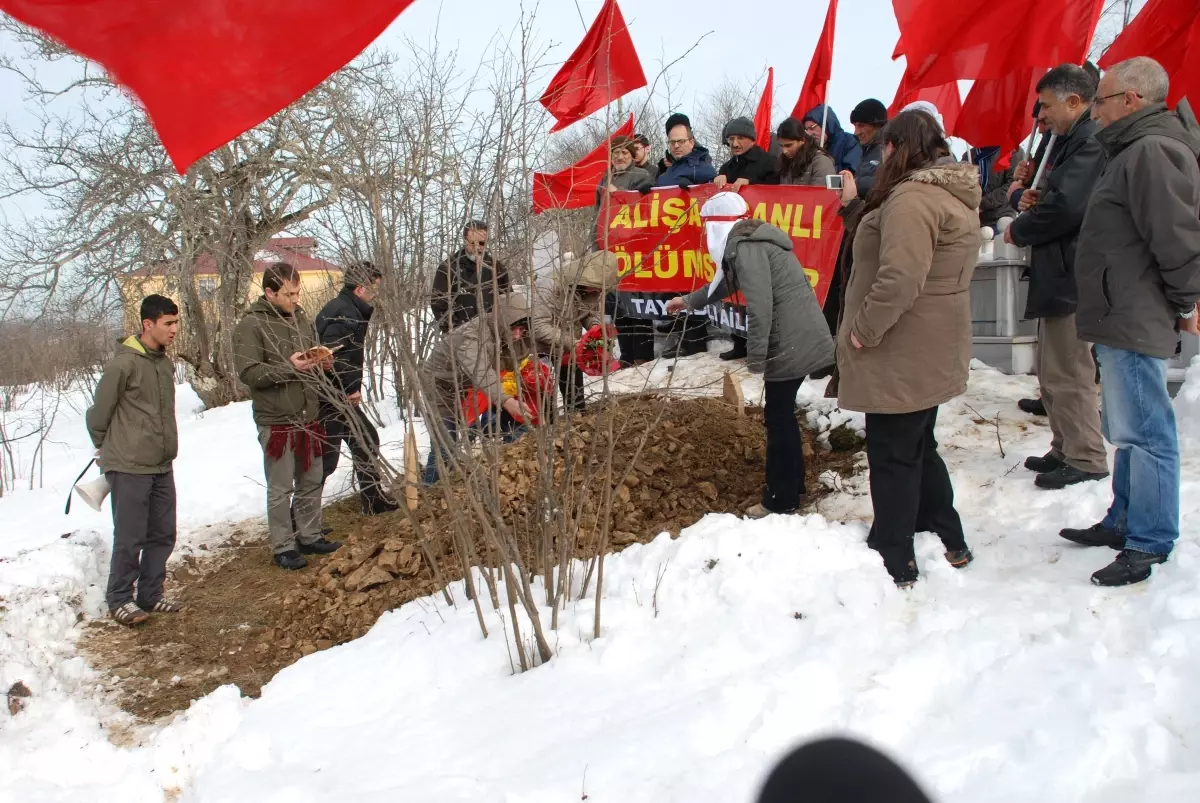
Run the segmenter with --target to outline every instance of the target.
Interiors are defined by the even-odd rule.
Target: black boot
[[[297,570],[305,568],[308,564],[307,560],[296,550],[290,550],[281,553],[275,554],[273,558],[275,564],[281,568],[289,570]]]
[[[1039,474],[1035,479],[1035,484],[1039,487],[1046,489],[1056,490],[1065,488],[1069,486],[1085,482],[1102,480],[1110,476],[1107,471],[1098,473],[1086,472],[1064,463],[1053,471]]]
[[[952,567],[961,569],[964,568],[973,561],[973,555],[968,547],[961,550],[946,551],[945,557]]]
[[[399,504],[387,498],[381,493],[377,491],[367,493],[363,492],[362,499],[363,515],[369,517],[394,512],[400,508]]]
[[[1055,456],[1054,452],[1050,451],[1041,457],[1030,457],[1025,460],[1024,467],[1039,474],[1053,472],[1064,464],[1062,458]]]
[[[1018,406],[1022,411],[1035,416],[1047,416],[1047,411],[1041,398],[1035,399],[1019,399]]]
[[[1111,587],[1128,585],[1144,581],[1150,577],[1152,565],[1164,563],[1169,555],[1146,553],[1125,549],[1120,552],[1115,561],[1108,566],[1094,573],[1091,578],[1092,583],[1099,586]]]
[[[319,554],[321,555],[330,554],[341,548],[342,543],[329,541],[323,537],[319,537],[316,541],[307,544],[297,541],[297,549],[299,553],[306,554]]]
[[[1074,543],[1090,547],[1109,547],[1116,550],[1124,550],[1125,537],[1117,531],[1105,527],[1101,524],[1096,524],[1086,529],[1065,528],[1060,531],[1060,536],[1065,539]]]
[[[747,356],[744,340],[741,344],[736,342],[733,348],[719,354],[719,359],[727,361],[743,359]]]

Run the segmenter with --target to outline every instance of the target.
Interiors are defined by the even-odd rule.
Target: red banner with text
[[[613,192],[597,218],[597,242],[617,256],[620,263],[619,304],[622,314],[650,318],[666,317],[663,308],[668,297],[687,293],[710,282],[716,269],[705,245],[705,230],[699,214],[704,202],[719,191],[710,183],[685,190],[674,188],[654,190],[645,195],[635,192]],[[796,256],[815,291],[819,302],[823,304],[834,276],[843,223],[837,212],[841,206],[837,192],[817,187],[754,185],[741,189],[753,217],[780,228],[792,239]],[[731,331],[745,330],[735,297],[726,304],[716,305],[708,311],[714,322]]]

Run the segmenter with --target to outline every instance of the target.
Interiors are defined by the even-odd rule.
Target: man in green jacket
[[[319,344],[314,326],[299,305],[300,278],[293,265],[281,262],[267,266],[262,279],[263,297],[251,304],[234,331],[235,366],[241,381],[249,387],[254,418],[264,456],[268,506],[268,528],[275,564],[286,569],[302,569],[308,564],[303,554],[330,554],[342,545],[325,539],[321,532],[322,457],[325,435],[318,420],[319,394],[324,368],[332,368],[332,358],[314,358],[307,353]]]
[[[172,300],[160,295],[149,295],[140,304],[141,334],[127,338],[103,373],[85,420],[100,466],[110,486],[115,538],[105,599],[113,619],[130,627],[148,620],[149,612],[172,613],[182,610],[180,604],[162,596],[167,564],[176,540],[176,498],[172,465],[179,449],[175,416],[174,369],[165,351],[175,339],[180,310]]]

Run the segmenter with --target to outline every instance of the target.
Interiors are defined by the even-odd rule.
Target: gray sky
[[[676,105],[685,112],[695,100],[727,77],[744,86],[760,85],[768,65],[775,68],[775,120],[782,120],[798,97],[827,9],[825,0],[770,5],[726,0],[689,0],[685,3],[656,0],[623,0],[620,4],[649,81],[653,81],[663,64],[675,60],[707,32],[713,32],[684,60],[669,71],[684,96]],[[889,60],[898,36],[891,0],[840,0],[833,74],[829,88],[830,103],[847,127],[850,110],[861,100],[874,96],[889,104],[903,72],[903,63]],[[406,36],[423,42],[436,31],[442,45],[458,45],[462,67],[474,64],[469,54],[484,51],[495,37],[510,37],[521,12],[522,0],[417,0],[384,34],[381,42],[392,43]],[[603,4],[603,0],[543,0],[536,8],[537,39],[554,46],[547,56],[557,67],[574,49]],[[553,73],[549,70],[536,90],[542,90]],[[469,9],[469,20],[464,19],[459,9]],[[527,13],[535,0],[524,0]]]

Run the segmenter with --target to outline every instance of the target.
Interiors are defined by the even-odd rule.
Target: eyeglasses
[[[821,131],[821,127],[819,125],[810,122],[804,126],[804,130],[809,133],[818,133]]]
[[[691,141],[691,138],[684,138],[682,139],[671,139],[667,141],[670,146],[676,146],[685,144]]]
[[[1111,99],[1124,96],[1132,90],[1126,90],[1121,92],[1111,94],[1106,96],[1102,96],[1095,98],[1094,105],[1102,105],[1107,101]],[[1134,91],[1134,97],[1141,99],[1144,97]]]

